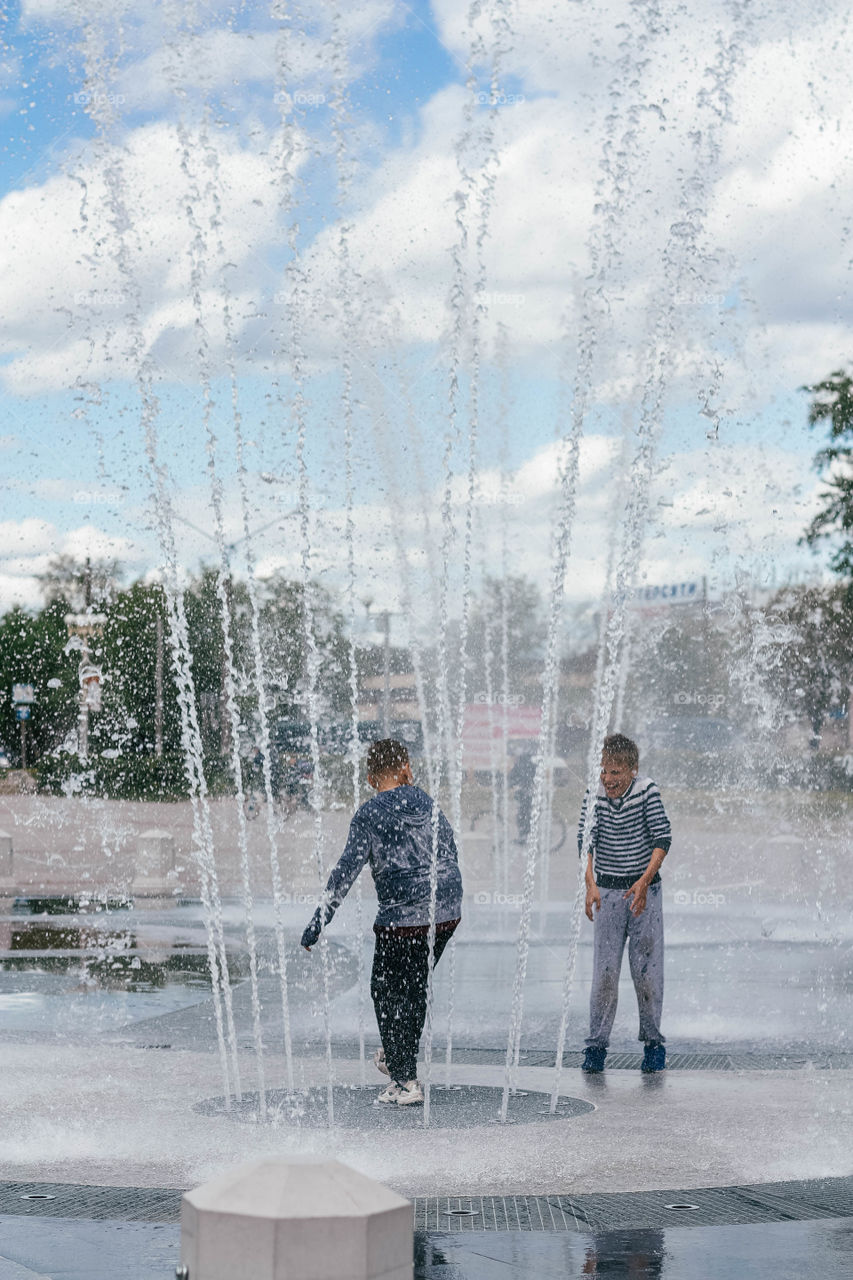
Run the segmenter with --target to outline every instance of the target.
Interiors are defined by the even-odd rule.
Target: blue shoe
[[[594,1046],[586,1047],[581,1069],[584,1073],[591,1074],[601,1073],[604,1069],[607,1050],[608,1049]]]
[[[658,1072],[664,1070],[666,1066],[666,1051],[665,1046],[661,1043],[649,1043],[645,1045],[644,1057],[641,1066],[641,1071],[648,1074]]]

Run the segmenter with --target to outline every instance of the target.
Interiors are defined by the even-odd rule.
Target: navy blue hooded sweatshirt
[[[402,785],[376,794],[359,808],[352,819],[345,849],[327,882],[325,921],[327,925],[364,866],[369,864],[376,888],[379,906],[375,924],[379,926],[428,925],[430,905],[430,872],[433,855],[434,821],[434,801],[417,786]],[[457,851],[451,826],[439,808],[437,812],[437,860],[436,924],[457,919],[461,916],[462,884]],[[319,935],[321,910],[319,906],[302,937],[302,946],[313,946]]]

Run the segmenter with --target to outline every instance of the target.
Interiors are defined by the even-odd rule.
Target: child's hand
[[[639,916],[645,910],[648,884],[641,878],[622,896],[626,899],[633,898],[630,909],[633,916]]]
[[[591,921],[595,918],[593,908],[600,911],[601,903],[600,893],[596,884],[587,887],[585,906],[585,914]]]

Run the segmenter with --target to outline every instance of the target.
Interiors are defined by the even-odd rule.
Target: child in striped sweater
[[[663,929],[660,867],[671,845],[671,829],[657,784],[649,778],[638,778],[639,754],[636,744],[624,735],[616,734],[604,738],[599,786],[594,799],[588,792],[583,801],[578,834],[579,855],[583,856],[588,807],[592,802],[592,815],[586,839],[586,915],[594,924],[594,957],[589,1029],[582,1069],[588,1073],[602,1072],[617,1005],[619,980],[626,939],[628,943],[629,963],[639,1009],[639,1038],[645,1044],[642,1072],[650,1073],[665,1069],[666,1053],[660,1024],[663,996]]]

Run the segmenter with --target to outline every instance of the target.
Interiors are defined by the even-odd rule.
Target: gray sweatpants
[[[660,1029],[664,982],[663,961],[664,944],[662,906],[662,887],[659,883],[648,888],[645,910],[637,917],[631,914],[629,901],[621,889],[600,889],[601,907],[594,915],[594,961],[590,1008],[590,1033],[585,1043],[589,1047],[607,1048],[617,1008],[619,980],[625,944],[628,940],[629,963],[638,1003],[639,1017],[639,1039],[647,1043],[664,1042]]]

